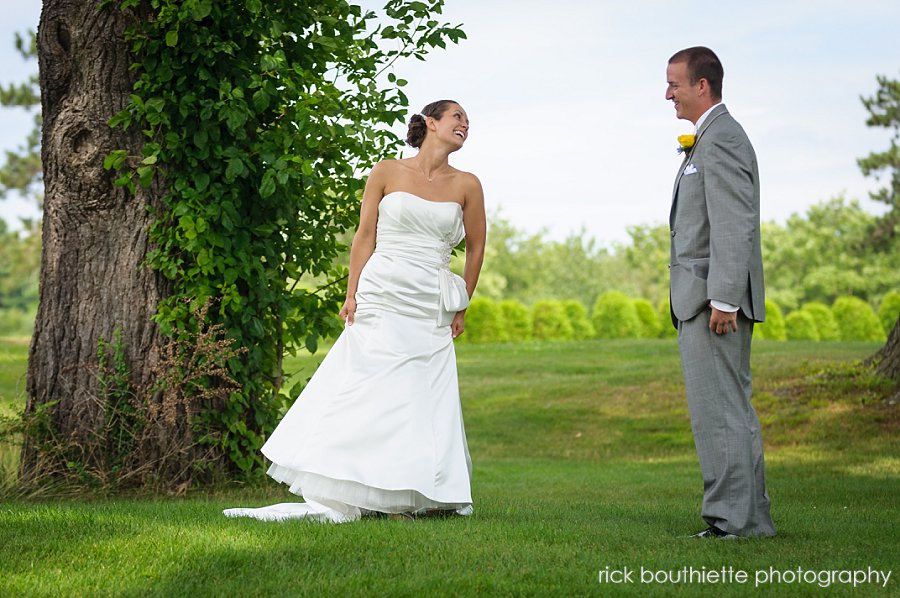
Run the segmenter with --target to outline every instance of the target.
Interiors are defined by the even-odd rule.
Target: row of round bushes
[[[530,340],[579,340],[593,338],[661,338],[677,336],[671,323],[668,299],[655,307],[646,299],[633,299],[618,291],[603,293],[597,300],[590,315],[582,303],[574,300],[539,300],[530,309],[516,300],[495,301],[484,298],[475,298],[467,310],[466,333],[459,338],[460,342],[485,343]],[[821,303],[809,303],[785,316],[779,306],[772,300],[766,300],[767,319],[765,323],[756,325],[754,335],[758,338],[773,340],[846,340],[883,341],[900,314],[900,293],[890,293],[884,298],[877,316],[869,304],[855,297],[839,297],[831,307]]]
[[[545,300],[536,302],[530,309],[518,301],[512,300],[495,301],[484,298],[475,298],[468,309],[466,319],[466,333],[459,339],[467,342],[482,343],[527,340],[579,340],[593,338],[657,338],[663,336],[675,336],[675,330],[670,323],[668,301],[656,308],[646,299],[633,299],[620,292],[612,291],[599,296],[590,317],[583,303],[573,300]]]
[[[799,309],[784,315],[778,305],[771,300],[766,301],[767,321],[757,326],[754,333],[760,337],[771,340],[860,341],[884,341],[896,323],[900,312],[900,292],[891,292],[884,297],[877,314],[868,303],[856,297],[849,296],[839,297],[830,308],[822,303],[814,302],[805,304]]]

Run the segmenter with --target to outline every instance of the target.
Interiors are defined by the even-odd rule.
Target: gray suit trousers
[[[765,468],[759,420],[751,402],[750,354],[753,322],[738,312],[738,332],[718,335],[708,329],[711,310],[707,309],[689,320],[679,321],[678,339],[693,433],[704,483],[704,495],[701,514],[708,524],[730,533],[742,536],[770,536],[775,534],[765,482]]]

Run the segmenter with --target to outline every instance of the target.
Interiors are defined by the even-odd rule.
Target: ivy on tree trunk
[[[192,421],[184,411],[177,427],[192,431],[202,450],[184,450],[183,460],[162,473],[180,484],[190,480],[197,458],[218,461],[230,472],[260,471],[260,445],[298,389],[284,390],[283,354],[304,347],[314,352],[321,337],[336,333],[344,270],[331,265],[343,249],[338,236],[356,224],[363,175],[376,160],[394,156],[401,142],[389,127],[405,118],[408,101],[391,67],[399,57],[423,58],[429,49],[465,38],[462,30],[435,21],[444,2],[389,0],[381,17],[343,0],[304,2],[281,0],[108,0],[100,5],[69,0],[45,0],[38,38],[44,118],[43,156],[46,190],[40,308],[29,363],[28,412],[50,412],[54,434],[76,438],[105,418],[95,370],[98,341],[119,326],[132,389],[148,407],[160,400],[153,373],[168,338],[183,343],[204,326],[217,325],[224,338],[247,350],[228,360],[229,376],[241,389],[206,403]],[[168,450],[172,434],[162,428],[151,434],[157,447],[142,445],[149,462]],[[31,441],[24,452],[23,473],[40,470],[40,443]],[[306,281],[325,276],[332,283],[317,291]],[[213,300],[205,322],[197,322],[198,307]]]

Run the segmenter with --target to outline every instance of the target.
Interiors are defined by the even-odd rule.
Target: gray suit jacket
[[[710,300],[717,300],[738,306],[749,319],[762,322],[765,318],[763,269],[760,241],[760,191],[756,155],[746,133],[728,112],[724,105],[719,105],[707,116],[698,132],[693,148],[687,152],[676,179],[670,216],[671,241],[670,246],[670,305],[673,324],[691,319],[707,307]]]

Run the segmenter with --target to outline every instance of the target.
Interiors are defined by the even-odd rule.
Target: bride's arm
[[[385,173],[386,167],[382,161],[373,167],[366,184],[361,205],[359,226],[352,240],[346,298],[339,316],[348,324],[352,325],[355,317],[356,305],[355,296],[361,271],[374,251],[375,245],[378,210],[379,204],[384,194]]]
[[[467,292],[470,298],[473,296],[483,263],[486,239],[486,222],[483,190],[479,180],[474,175],[470,175],[472,180],[466,193],[463,215],[466,234],[465,241],[466,258],[463,277],[466,282]]]
[[[467,293],[471,299],[474,293],[483,263],[486,237],[486,222],[483,191],[480,182],[474,175],[470,175],[472,180],[466,192],[463,213],[464,226],[466,231],[465,243],[466,257],[463,277],[466,283]],[[452,337],[455,338],[464,332],[465,325],[465,310],[456,313],[451,323],[451,329]]]

